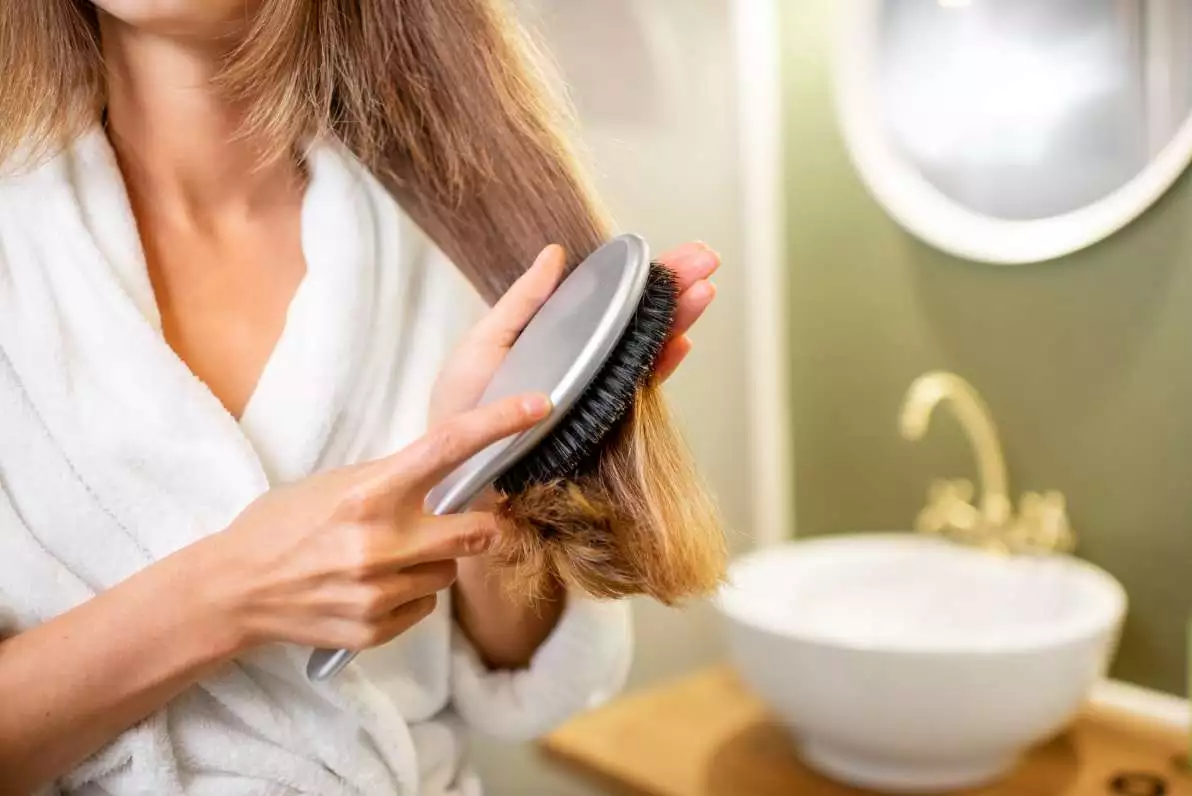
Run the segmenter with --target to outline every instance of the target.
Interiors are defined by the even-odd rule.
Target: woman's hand
[[[432,395],[430,418],[432,427],[442,420],[475,405],[498,367],[524,327],[558,286],[565,269],[565,253],[561,247],[552,244],[543,250],[529,269],[469,332],[449,357],[436,382]],[[673,271],[680,294],[674,327],[656,365],[656,377],[663,381],[669,377],[691,350],[692,342],[686,333],[715,299],[715,287],[709,278],[720,266],[719,256],[704,243],[686,244],[661,255],[657,260]]]
[[[442,517],[425,515],[422,504],[428,491],[459,464],[493,442],[529,428],[550,412],[545,396],[521,396],[457,415],[406,449],[383,460],[329,472],[269,492],[250,505],[228,529],[195,546],[196,555],[204,555],[211,590],[240,632],[240,648],[281,641],[326,648],[362,649],[384,643],[422,620],[434,609],[436,593],[450,586],[456,577],[456,561],[486,552],[498,531],[493,515],[478,512]]]

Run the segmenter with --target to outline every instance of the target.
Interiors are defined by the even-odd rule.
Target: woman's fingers
[[[671,270],[675,277],[677,289],[681,295],[700,281],[708,279],[719,267],[721,262],[718,254],[704,243],[696,242],[683,245],[661,255],[656,259]]]
[[[363,582],[347,584],[335,594],[328,610],[335,615],[351,619],[368,620],[382,619],[404,604],[439,592],[450,587],[455,580],[457,569],[454,559],[445,559],[406,567],[402,569],[392,569]]]
[[[685,292],[680,295],[671,332],[671,337],[679,337],[685,334],[710,306],[716,295],[716,287],[711,281],[702,280],[697,282]]]
[[[356,492],[357,501],[391,509],[396,508],[386,497],[421,497],[469,458],[495,442],[527,430],[548,416],[551,410],[550,398],[542,394],[529,393],[510,397],[462,412],[439,424],[409,446],[395,454],[367,465],[360,474]],[[367,506],[358,513],[367,515],[371,506]]]
[[[429,616],[434,610],[437,604],[437,595],[431,594],[400,605],[383,617],[369,621],[342,620],[336,623],[335,635],[339,638],[335,646],[357,652],[385,644],[403,633]]]
[[[453,560],[482,554],[488,551],[500,533],[500,526],[495,515],[484,512],[471,512],[464,514],[429,518],[403,537],[400,546],[395,545],[390,568],[416,566],[436,561]]]
[[[551,410],[550,398],[542,394],[528,394],[507,398],[466,411],[442,423],[397,456],[396,464],[399,475],[409,475],[428,490],[448,475],[463,462],[495,442],[527,430],[548,416]]]
[[[562,278],[566,265],[566,254],[559,245],[549,245],[541,252],[528,270],[519,278],[469,334],[468,345],[480,343],[507,349],[558,286]]]
[[[655,369],[654,377],[657,381],[662,382],[669,378],[675,371],[692,349],[693,345],[691,340],[685,335],[673,338],[667,342],[660,354]]]
[[[692,349],[692,342],[685,334],[705,312],[716,296],[716,288],[709,278],[719,267],[721,262],[718,254],[704,243],[695,242],[683,245],[662,255],[657,259],[674,272],[679,298],[670,338],[660,354],[655,369],[655,378],[659,381],[664,381],[670,377]]]

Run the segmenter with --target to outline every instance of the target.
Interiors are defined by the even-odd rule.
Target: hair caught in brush
[[[639,392],[630,414],[598,455],[594,470],[575,479],[536,484],[504,498],[501,508],[515,530],[499,551],[516,574],[510,585],[530,598],[538,595],[546,575],[553,575],[595,597],[614,598],[644,594],[669,604],[707,591],[719,584],[725,563],[724,543],[714,506],[701,486],[689,455],[677,437],[660,390],[649,385]]]
[[[297,143],[313,135],[334,135],[377,174],[413,218],[490,303],[505,292],[548,243],[562,244],[574,265],[611,237],[611,228],[569,146],[563,105],[550,97],[549,80],[502,0],[260,0],[253,10],[249,33],[229,55],[219,79],[222,89],[249,109],[244,136],[264,143],[262,158],[290,157]],[[517,527],[500,552],[514,572],[518,590],[530,597],[552,576],[595,596],[613,598],[645,593],[667,604],[712,590],[723,576],[726,554],[720,521],[654,382],[640,387],[632,411],[609,437],[595,462],[576,478],[531,487],[504,497],[501,509]],[[86,0],[0,2],[0,145],[0,163],[17,152],[57,147],[92,124],[105,103],[95,7]]]

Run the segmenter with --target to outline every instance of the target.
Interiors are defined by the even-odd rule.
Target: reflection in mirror
[[[1192,3],[1177,0],[885,0],[882,10],[878,64],[880,108],[893,144],[937,190],[973,211],[1002,219],[1039,219],[1074,211],[1112,193],[1138,174],[1174,136],[1192,105]]]

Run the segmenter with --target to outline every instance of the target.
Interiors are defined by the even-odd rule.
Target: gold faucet
[[[908,392],[901,415],[901,432],[906,439],[917,442],[926,434],[934,408],[945,401],[952,407],[971,444],[977,460],[981,497],[979,504],[973,505],[973,483],[963,479],[938,480],[930,487],[927,506],[920,512],[916,525],[921,532],[945,535],[992,550],[1008,553],[1069,552],[1074,546],[1074,535],[1068,521],[1064,497],[1059,492],[1025,493],[1016,516],[1009,494],[1006,466],[991,413],[972,385],[955,374],[936,370],[915,380]]]

